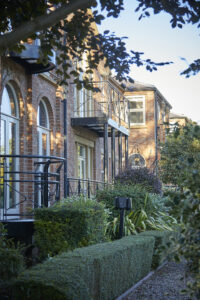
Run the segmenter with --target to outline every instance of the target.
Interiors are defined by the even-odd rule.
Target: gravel
[[[192,298],[185,294],[181,294],[181,290],[186,289],[185,269],[185,265],[186,264],[182,263],[169,262],[160,269],[154,272],[153,275],[148,278],[144,281],[135,289],[126,296],[120,299],[127,300],[174,300],[188,300],[190,299],[194,300],[198,299],[194,297]]]

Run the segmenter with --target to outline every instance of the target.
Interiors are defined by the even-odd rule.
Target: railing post
[[[7,167],[6,164],[6,157],[4,157],[3,164],[3,198],[4,196],[3,203],[3,219],[4,221],[7,207],[7,198],[6,183],[6,178],[5,171]]]
[[[81,182],[79,178],[78,183],[78,195],[80,195],[81,191]]]
[[[115,128],[112,127],[111,132],[111,153],[112,169],[112,180],[114,180],[115,176],[115,158],[116,160],[115,153]]]
[[[56,173],[58,173],[57,178],[56,178],[58,182],[56,185],[56,193],[55,197],[56,201],[59,201],[60,199],[60,172],[62,167],[62,163],[59,164],[61,165],[57,168]]]
[[[125,135],[125,165],[126,169],[128,166],[128,137],[129,136]]]
[[[67,178],[66,183],[66,192],[68,198],[69,196],[69,186],[70,182],[69,184],[69,178]]]
[[[118,169],[119,173],[122,171],[122,133],[120,132],[118,132],[118,151],[119,165],[119,171]]]
[[[39,200],[38,197],[38,193],[39,189],[38,187],[38,183],[39,179],[41,182],[42,177],[41,179],[41,174],[39,170],[39,166],[37,166],[35,170],[34,179],[34,208],[38,208],[39,207],[38,203],[39,205],[38,200]]]
[[[44,200],[43,198],[44,202],[45,203],[43,203],[45,207],[48,207],[49,196],[48,185],[48,170],[50,162],[49,159],[44,166],[44,173],[43,178],[44,182],[43,184],[44,184],[43,194]]]
[[[90,181],[88,179],[88,198],[90,198]]]

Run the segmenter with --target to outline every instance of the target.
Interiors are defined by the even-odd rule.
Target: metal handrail
[[[67,182],[67,195],[68,197],[74,195],[83,195],[89,197],[87,198],[91,198],[91,196],[95,196],[96,192],[102,187],[109,186],[112,184],[103,181],[99,181],[90,179],[84,179],[72,177],[67,177],[66,184]],[[75,183],[75,187],[74,185]]]
[[[43,206],[49,206],[51,190],[55,189],[54,193],[55,201],[58,201],[60,198],[60,172],[65,160],[64,158],[55,156],[33,155],[5,154],[0,154],[0,159],[4,159],[0,164],[0,166],[3,170],[3,176],[0,176],[2,182],[0,185],[2,191],[3,197],[3,219],[8,216],[14,215],[18,216],[22,215],[19,213],[9,214],[9,210],[19,206],[25,202],[28,201],[34,205],[34,207]],[[28,159],[32,160],[32,166],[33,170],[29,171],[26,170],[26,166],[24,166],[24,171],[21,167],[19,163],[21,159]],[[15,199],[15,204],[8,204],[10,191]],[[55,172],[49,172],[49,167],[53,164],[57,164]],[[22,184],[26,186],[25,191],[21,190]],[[11,167],[13,163],[14,168],[10,170],[10,165]],[[8,161],[12,157],[12,162]],[[31,198],[29,199],[30,196],[26,196],[31,194]],[[38,161],[34,161],[35,158]],[[0,217],[1,220],[1,214]]]
[[[91,96],[87,95],[86,99],[80,104],[78,105],[74,111],[77,115],[76,117],[82,118],[83,117],[90,117],[91,113],[99,112],[105,114],[103,115],[108,115],[112,118],[113,116],[117,118],[119,122],[124,121],[128,126],[129,128],[129,100],[108,81],[96,81],[91,83],[95,88],[95,85],[99,85],[98,89],[100,90],[96,92]],[[102,95],[100,96],[101,100],[96,100],[95,97],[96,96],[100,93],[101,93],[101,86],[99,86],[103,84],[106,89],[107,92],[103,93],[105,98],[103,102],[102,99]],[[90,101],[90,105],[92,100],[92,106],[97,106],[97,109],[93,109],[92,107],[89,109],[85,109],[88,104],[89,104]],[[79,92],[84,93],[84,89]],[[84,116],[80,116],[81,112]],[[113,97],[113,93],[115,94],[114,99]],[[87,116],[85,116],[86,112]]]

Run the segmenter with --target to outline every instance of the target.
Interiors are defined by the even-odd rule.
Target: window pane
[[[45,156],[47,155],[47,134],[43,133],[42,134],[42,155]]]
[[[142,109],[143,107],[143,101],[132,101],[128,102],[130,103],[130,109]]]
[[[11,89],[8,85],[4,88],[3,93],[1,108],[1,112],[11,116],[16,116],[15,105],[14,96],[12,91]]]
[[[47,122],[47,117],[44,105],[42,102],[40,102],[38,111],[39,119],[39,125],[46,128],[48,127]]]
[[[130,112],[130,123],[144,123],[143,112]]]
[[[11,157],[9,159],[9,173],[10,171],[9,180],[11,180],[12,181],[9,183],[9,206],[10,208],[14,208],[16,203],[15,204],[16,196],[16,182],[13,182],[12,180],[17,180],[16,179],[16,174],[11,173],[15,171],[16,171],[16,159]],[[15,135],[16,129],[16,125],[13,123],[9,123],[9,154],[15,154],[16,139]]]

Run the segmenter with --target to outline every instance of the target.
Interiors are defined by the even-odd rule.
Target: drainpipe
[[[63,104],[63,117],[64,133],[64,159],[65,157],[64,166],[64,197],[65,199],[68,195],[68,190],[67,183],[68,185],[67,178],[67,100],[66,98],[62,100]]]

